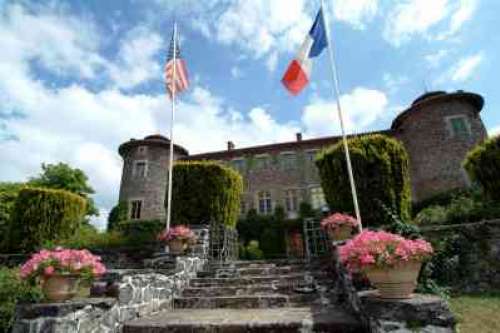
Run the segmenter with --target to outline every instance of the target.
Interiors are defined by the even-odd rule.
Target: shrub
[[[16,303],[19,302],[34,302],[39,301],[42,297],[41,291],[38,287],[34,287],[19,278],[18,269],[9,269],[0,267],[0,333],[8,333],[13,323]]]
[[[117,204],[117,205],[113,207],[108,216],[108,221],[107,230],[110,231],[114,230],[119,223],[122,222],[126,221],[128,218],[128,206],[127,202],[123,201],[122,201]]]
[[[117,229],[124,237],[124,241],[127,245],[132,246],[141,246],[149,244],[155,244],[157,241],[157,237],[160,232],[164,230],[165,226],[164,221],[158,220],[142,220],[138,221],[133,220],[127,221],[118,224]]]
[[[259,242],[255,240],[251,240],[245,249],[245,255],[246,253],[245,259],[252,260],[256,260],[261,259],[265,256],[263,256],[263,252],[259,247]]]
[[[86,212],[86,200],[80,196],[64,190],[58,190],[38,188],[23,188],[19,193],[15,203],[12,221],[9,228],[10,248],[16,250],[31,251],[39,247],[47,240],[53,240],[66,239],[78,229]]]
[[[464,166],[470,178],[481,185],[485,193],[488,197],[497,201],[500,200],[500,136],[495,136],[478,145],[467,154],[464,162]]]
[[[87,225],[83,225],[72,235],[69,238],[55,241],[46,241],[43,245],[44,248],[54,248],[58,246],[75,249],[87,248],[88,249],[103,249],[120,247],[126,245],[127,240],[121,233],[116,230],[105,232],[99,232],[94,228]]]
[[[239,215],[241,195],[243,187],[242,179],[239,173],[228,167],[223,166],[217,163],[204,161],[202,162],[177,162],[174,167],[173,173],[172,210],[172,223],[185,225],[205,223],[209,222],[220,223],[230,227],[235,227]]]
[[[378,201],[382,202],[395,207],[399,216],[405,220],[410,217],[411,207],[411,199],[408,154],[401,143],[395,139],[379,134],[352,138],[348,140],[350,153],[357,190],[363,225],[374,226],[382,224],[384,220],[384,213],[380,208]],[[351,190],[348,177],[343,144],[340,142],[321,152],[316,160],[325,197],[331,211],[343,212],[353,214],[353,207]]]
[[[1,182],[0,185],[0,252],[8,251],[8,239],[7,235],[12,213],[13,207],[18,194],[23,185],[19,183],[11,183]]]

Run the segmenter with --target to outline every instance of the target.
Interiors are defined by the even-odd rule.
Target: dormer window
[[[133,177],[138,178],[146,178],[147,176],[148,169],[147,160],[137,160],[139,161],[134,161],[133,173]]]

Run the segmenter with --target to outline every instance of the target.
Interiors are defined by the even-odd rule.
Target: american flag
[[[166,88],[171,97],[172,96],[174,89],[174,47],[175,49],[175,91],[176,94],[181,92],[187,89],[189,85],[188,76],[184,60],[181,58],[180,51],[179,42],[179,38],[173,34],[171,40],[167,59],[164,70]],[[174,44],[174,38],[176,39]]]

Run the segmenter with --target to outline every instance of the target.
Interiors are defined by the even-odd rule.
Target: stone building
[[[479,114],[485,102],[480,95],[462,91],[452,93],[440,92],[427,93],[419,97],[404,111],[395,118],[390,129],[376,132],[397,138],[403,143],[409,153],[413,201],[419,201],[442,191],[468,186],[469,182],[461,164],[467,152],[474,146],[486,138],[487,133]],[[241,207],[242,215],[253,207],[261,214],[270,214],[278,204],[283,207],[290,218],[297,216],[300,202],[308,202],[316,209],[324,208],[325,202],[317,170],[313,160],[316,153],[321,149],[337,142],[342,138],[335,136],[303,140],[301,134],[297,132],[295,141],[242,148],[236,148],[234,142],[228,141],[226,150],[191,155],[182,147],[175,145],[173,157],[177,160],[216,160],[233,167],[242,174],[244,181],[244,191]],[[119,201],[129,201],[130,219],[142,219],[163,218],[165,214],[164,204],[167,181],[169,144],[169,139],[159,135],[152,135],[140,140],[132,139],[118,147],[124,163]]]

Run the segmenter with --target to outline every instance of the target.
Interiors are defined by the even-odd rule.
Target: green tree
[[[56,164],[48,164],[42,163],[42,171],[38,177],[32,177],[27,184],[34,187],[41,187],[65,190],[79,195],[85,198],[87,202],[87,216],[98,216],[98,211],[93,200],[90,196],[95,193],[94,189],[88,183],[88,177],[82,170],[72,167],[65,163],[60,162]]]
[[[108,221],[107,230],[109,231],[116,230],[117,226],[122,222],[126,221],[128,218],[128,206],[127,202],[123,201],[122,201],[117,204],[117,205],[113,207],[108,216]]]
[[[4,182],[0,182],[0,252],[4,250],[7,245],[6,242],[7,241],[6,237],[12,213],[12,210],[20,189],[25,185],[21,183]]]

